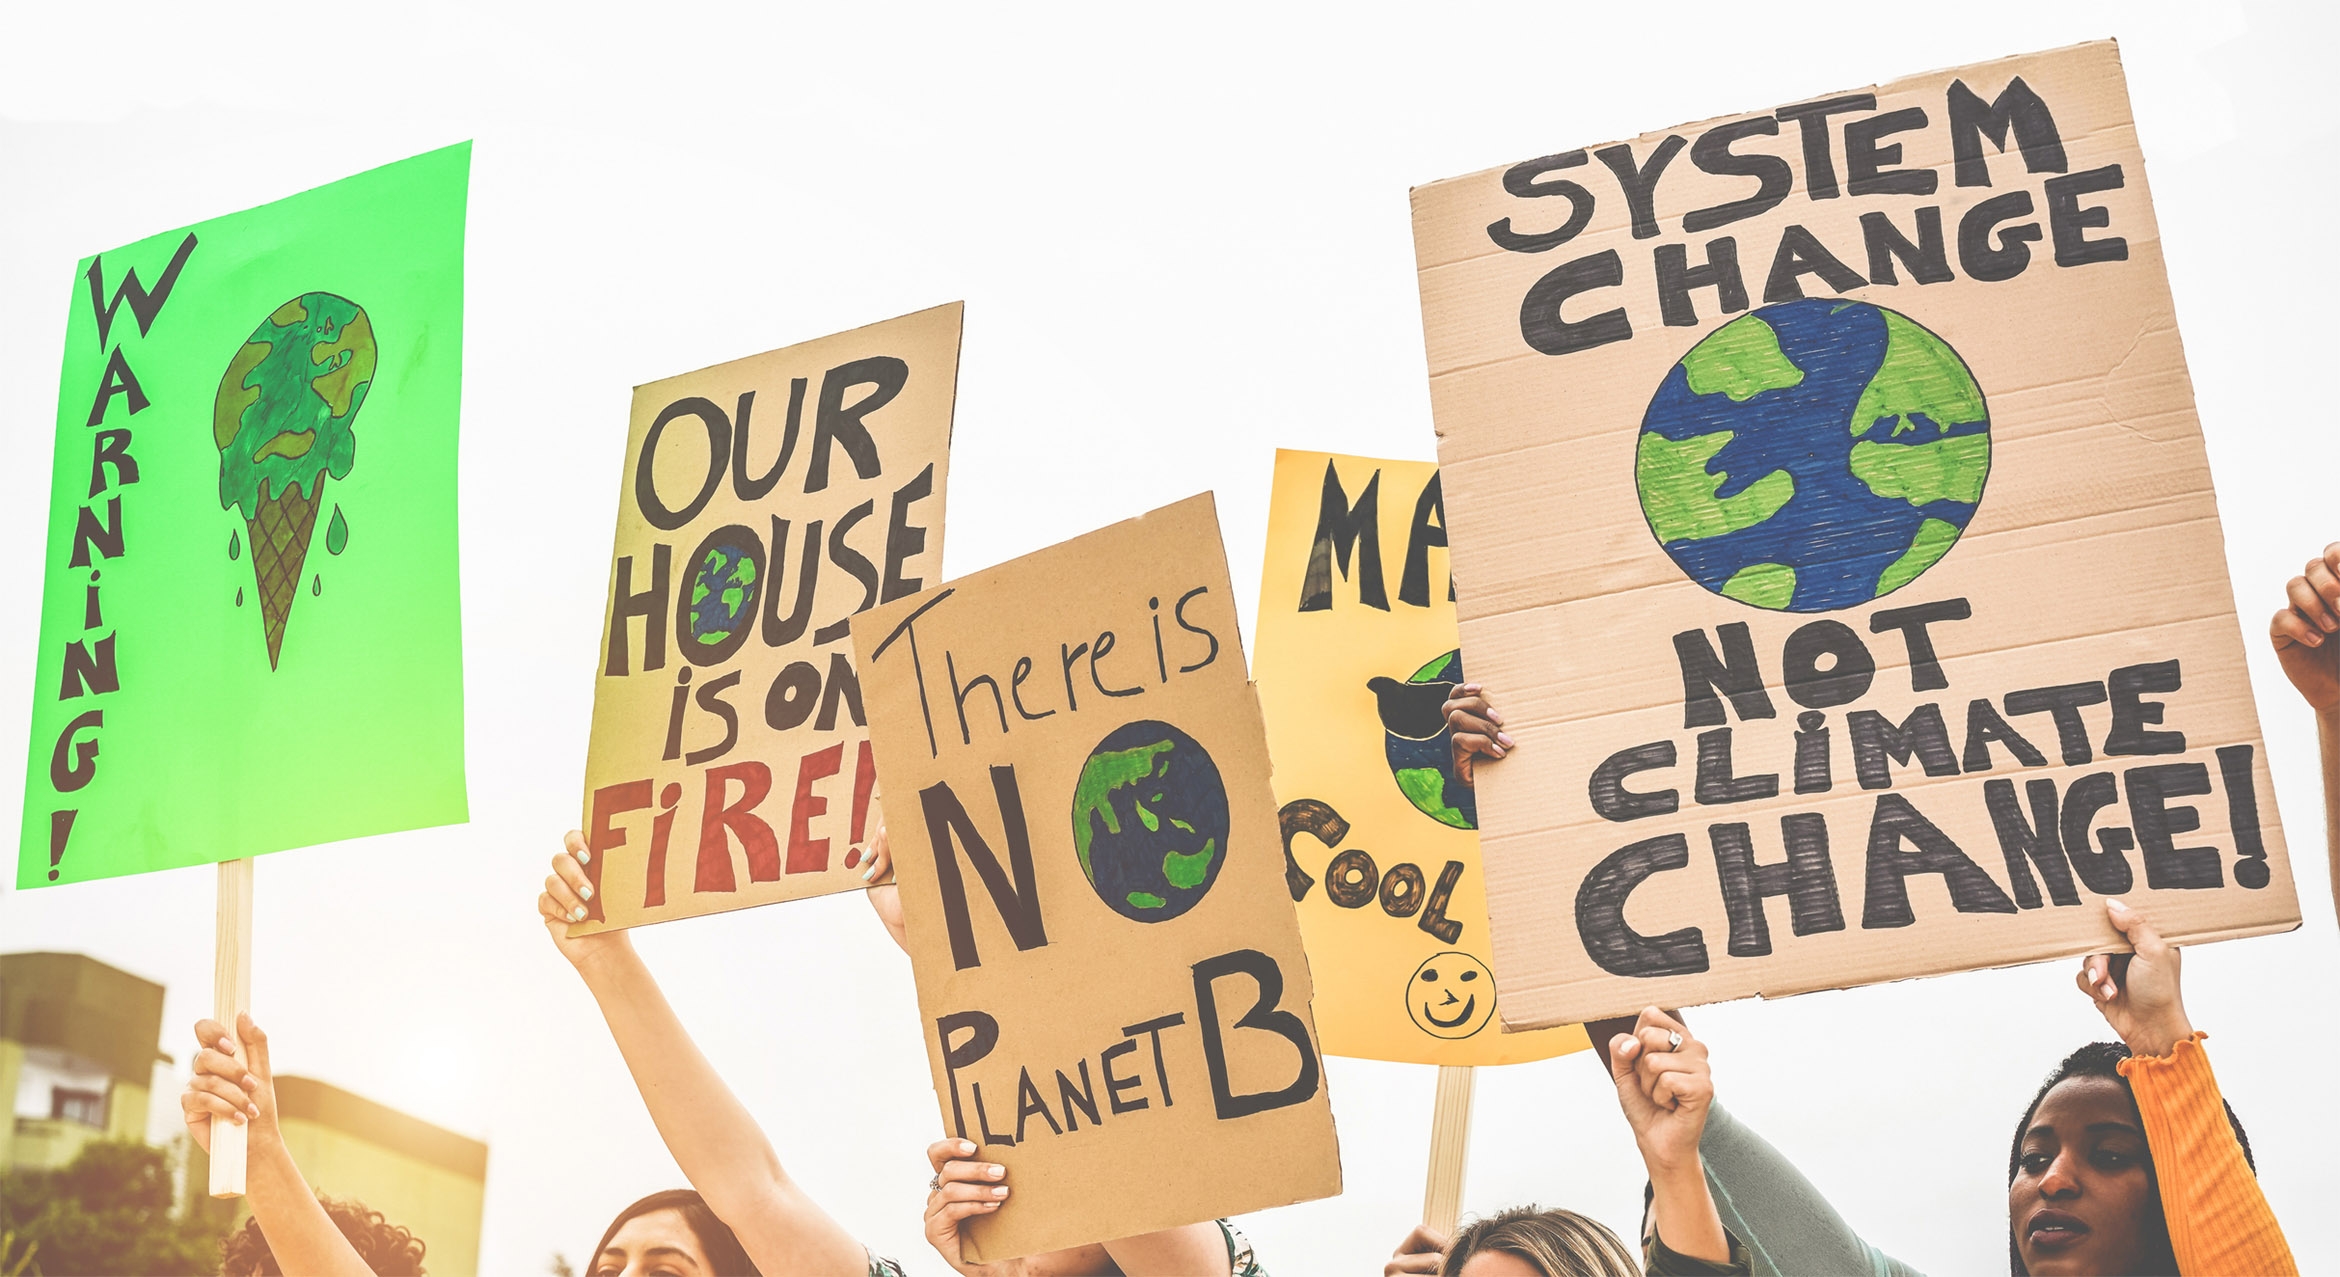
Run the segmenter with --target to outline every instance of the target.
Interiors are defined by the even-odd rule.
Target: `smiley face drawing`
[[[1478,959],[1456,950],[1438,953],[1422,963],[1408,979],[1404,993],[1408,1012],[1420,1029],[1441,1039],[1466,1039],[1483,1029],[1491,1020],[1497,1003],[1493,975]]]

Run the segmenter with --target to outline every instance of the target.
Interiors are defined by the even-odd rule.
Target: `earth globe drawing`
[[[690,638],[703,647],[719,647],[742,635],[753,620],[751,612],[758,595],[759,557],[750,543],[717,535],[703,546],[689,585],[687,623]]]
[[[1474,790],[1460,781],[1452,759],[1449,730],[1442,706],[1453,688],[1465,680],[1459,650],[1451,650],[1430,660],[1402,681],[1381,675],[1368,681],[1384,733],[1384,754],[1396,785],[1416,810],[1443,824],[1460,829],[1476,829]]]
[[[1802,614],[1863,605],[1907,585],[1948,554],[1978,507],[1990,466],[1989,418],[1982,391],[1962,358],[1942,338],[1895,311],[1857,300],[1813,298],[1766,306],[1732,320],[1704,337],[1669,370],[1647,409],[1637,444],[1635,478],[1643,513],[1659,544],[1688,577],[1716,594],[1758,607]]]
[[[1071,814],[1075,847],[1083,872],[1101,900],[1121,916],[1149,924],[1179,917],[1196,906],[1210,890],[1225,861],[1230,812],[1221,776],[1213,760],[1191,736],[1164,722],[1140,719],[1113,730],[1090,752],[1077,778]]]

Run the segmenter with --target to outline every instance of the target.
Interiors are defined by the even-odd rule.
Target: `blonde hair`
[[[1468,1224],[1455,1235],[1441,1269],[1442,1277],[1456,1277],[1470,1257],[1483,1251],[1514,1255],[1536,1266],[1547,1277],[1641,1277],[1641,1267],[1621,1239],[1605,1225],[1572,1211],[1528,1206],[1512,1208]]]

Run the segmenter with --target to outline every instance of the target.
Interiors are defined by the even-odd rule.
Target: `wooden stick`
[[[1473,1066],[1439,1066],[1422,1223],[1440,1234],[1451,1237],[1459,1217],[1467,1158],[1474,1079]]]
[[[215,1018],[226,1027],[239,1061],[244,1055],[237,1033],[238,1015],[250,1009],[253,902],[253,860],[246,858],[219,863],[215,952]],[[245,1193],[248,1127],[214,1118],[209,1163],[209,1194],[215,1198],[235,1198]]]

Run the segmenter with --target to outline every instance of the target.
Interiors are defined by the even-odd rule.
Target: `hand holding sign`
[[[631,944],[622,930],[578,934],[571,925],[585,920],[590,912],[587,903],[596,894],[588,868],[594,858],[581,831],[573,830],[566,834],[564,851],[554,856],[538,904],[540,916],[559,953],[574,966],[581,967],[598,955]]]
[[[2085,959],[2076,983],[2093,999],[2109,1024],[2137,1056],[2167,1056],[2177,1042],[2192,1037],[2194,1031],[2183,1006],[2180,984],[2181,953],[2178,947],[2168,944],[2142,915],[2119,900],[2108,900],[2105,907],[2113,924],[2132,943],[2133,955],[2097,954]]]

